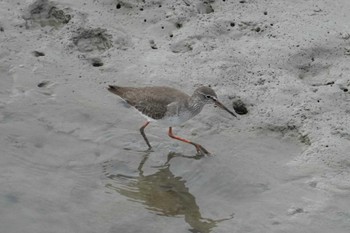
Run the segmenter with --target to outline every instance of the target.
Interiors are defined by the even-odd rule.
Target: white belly
[[[163,125],[169,127],[178,126],[182,124],[193,117],[193,115],[192,114],[188,112],[184,112],[184,113],[179,115],[173,116],[166,116],[165,118],[157,120],[155,121],[161,125]]]

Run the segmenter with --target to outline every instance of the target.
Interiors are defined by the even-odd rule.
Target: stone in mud
[[[242,100],[238,99],[236,100],[234,100],[232,104],[233,108],[237,114],[242,115],[247,114],[248,112],[248,111],[245,104],[244,104]]]

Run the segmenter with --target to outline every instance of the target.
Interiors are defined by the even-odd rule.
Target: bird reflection
[[[105,186],[116,191],[132,200],[143,204],[145,208],[161,216],[171,216],[176,217],[183,216],[185,221],[191,226],[190,232],[197,233],[208,233],[221,222],[233,218],[233,215],[228,218],[215,220],[208,218],[203,218],[194,196],[189,191],[185,184],[187,182],[181,177],[175,176],[170,170],[170,165],[169,163],[172,158],[180,156],[193,159],[198,159],[201,157],[189,157],[173,153],[168,154],[168,160],[164,166],[158,167],[158,171],[153,174],[144,176],[143,171],[143,167],[148,158],[149,154],[145,155],[138,168],[138,176],[136,177],[125,176],[120,174],[113,175],[109,174],[107,177],[117,182],[114,184],[109,184]]]

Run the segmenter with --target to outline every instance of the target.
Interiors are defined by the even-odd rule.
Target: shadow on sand
[[[170,160],[175,157],[181,157],[189,159],[200,159],[201,156],[192,157],[174,153],[169,153],[167,161],[164,166],[156,167],[158,170],[153,174],[144,176],[143,167],[149,156],[148,152],[143,158],[138,167],[138,176],[131,177],[120,174],[110,174],[106,177],[116,182],[107,184],[106,187],[119,193],[120,194],[129,198],[133,201],[143,204],[145,208],[160,216],[175,217],[183,216],[185,221],[190,225],[189,232],[204,233],[208,233],[221,222],[227,220],[232,219],[233,215],[227,218],[219,219],[216,220],[208,218],[203,218],[194,196],[189,191],[185,184],[187,182],[181,177],[175,176],[170,170]],[[123,182],[123,186],[119,184]]]

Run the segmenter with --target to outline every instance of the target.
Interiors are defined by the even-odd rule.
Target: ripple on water
[[[162,166],[157,166],[157,170],[153,173],[146,175],[144,174],[143,167],[149,158],[150,154],[146,154],[140,162],[137,168],[131,169],[124,163],[109,161],[105,162],[102,166],[105,174],[108,179],[107,181],[106,188],[113,190],[126,197],[131,201],[140,203],[150,212],[160,216],[173,217],[182,217],[188,224],[192,232],[209,232],[219,223],[225,220],[232,219],[233,215],[225,218],[217,219],[207,218],[203,217],[195,198],[186,186],[186,180],[179,176],[174,175],[170,169],[170,164],[167,163]],[[171,153],[169,158],[173,157]]]
[[[107,161],[102,165],[106,183],[105,187],[125,197],[132,202],[139,203],[152,214],[169,217],[182,218],[188,225],[188,229],[193,232],[210,232],[221,225],[237,223],[239,219],[248,216],[249,211],[253,209],[255,204],[261,202],[263,207],[259,206],[256,210],[259,214],[266,215],[268,208],[277,215],[280,210],[271,205],[270,195],[275,196],[278,201],[284,193],[283,186],[287,181],[289,175],[286,163],[302,151],[295,142],[283,142],[276,138],[249,136],[245,138],[235,138],[216,135],[210,135],[206,141],[206,147],[216,149],[216,156],[208,157],[197,157],[185,156],[181,154],[171,153],[164,157],[163,166],[154,166],[153,153],[145,154],[138,164],[119,161]],[[255,216],[245,222],[256,221]],[[150,166],[154,171],[149,172]]]

